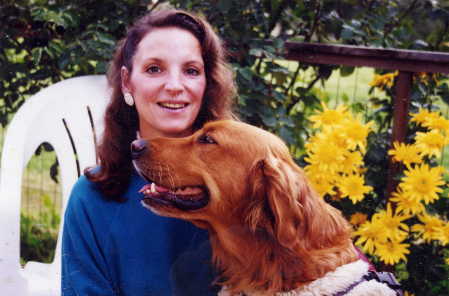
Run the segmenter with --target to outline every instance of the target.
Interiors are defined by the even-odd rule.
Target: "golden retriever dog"
[[[227,120],[209,123],[187,138],[157,138],[150,141],[142,139],[133,142],[131,152],[136,170],[150,183],[142,188],[143,197],[142,204],[157,214],[186,220],[209,231],[213,255],[213,262],[221,274],[217,282],[223,286],[220,295],[398,295],[388,284],[369,276],[368,263],[360,259],[351,239],[351,227],[338,210],[329,205],[313,191],[300,167],[295,164],[287,147],[280,138],[259,128],[240,122]]]

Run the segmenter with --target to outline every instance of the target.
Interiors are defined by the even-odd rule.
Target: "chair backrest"
[[[53,84],[27,99],[14,116],[8,128],[5,136],[0,169],[0,295],[60,295],[61,239],[64,212],[72,186],[85,168],[96,164],[96,156],[95,143],[102,133],[103,129],[103,116],[105,108],[109,100],[109,94],[105,77],[100,75],[72,78]],[[62,187],[62,197],[61,221],[54,261],[49,264],[34,262],[28,262],[23,269],[20,264],[20,217],[22,177],[24,169],[37,148],[44,142],[51,143],[56,153],[60,168],[60,179]]]

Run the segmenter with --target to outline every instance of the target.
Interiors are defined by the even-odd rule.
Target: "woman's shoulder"
[[[86,176],[82,175],[75,183],[72,188],[69,198],[66,211],[66,215],[69,213],[77,214],[83,213],[92,212],[101,207],[102,210],[104,210],[103,204],[105,203],[105,199],[103,195],[100,190],[96,187],[95,183],[89,180]]]
[[[88,204],[91,208],[100,205],[106,205],[113,208],[119,205],[131,195],[132,193],[137,194],[139,189],[143,186],[143,181],[139,179],[138,175],[132,174],[130,176],[130,180],[127,191],[121,199],[116,199],[122,201],[122,202],[114,200],[110,198],[103,194],[99,187],[95,182],[90,180],[88,176],[82,174],[79,178],[75,183],[72,188],[69,200],[69,204],[80,205]],[[97,168],[93,169],[97,171]]]
[[[88,179],[85,175],[81,175],[75,183],[72,188],[71,195],[70,199],[75,198],[80,199],[87,198],[93,195],[98,197],[101,196],[101,192],[100,192],[95,184],[95,183]]]
[[[112,200],[104,195],[98,187],[95,182],[91,181],[87,176],[81,175],[72,188],[64,215],[67,221],[79,221],[76,223],[92,223],[98,226],[99,228],[104,227],[108,229],[113,220],[122,209],[126,202],[120,202]]]

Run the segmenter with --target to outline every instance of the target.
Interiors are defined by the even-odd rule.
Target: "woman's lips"
[[[161,102],[157,103],[160,107],[171,110],[179,110],[183,109],[189,105],[189,103],[178,103],[164,102]]]

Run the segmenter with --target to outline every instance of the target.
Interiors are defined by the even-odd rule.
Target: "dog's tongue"
[[[171,193],[174,193],[176,195],[196,195],[202,193],[202,189],[198,187],[184,187],[186,188],[178,189],[175,191]]]
[[[202,189],[197,187],[191,187],[179,188],[174,191],[159,185],[157,185],[154,183],[150,183],[145,185],[138,191],[147,195],[152,194],[164,193],[169,192],[176,195],[194,195],[202,193]]]

